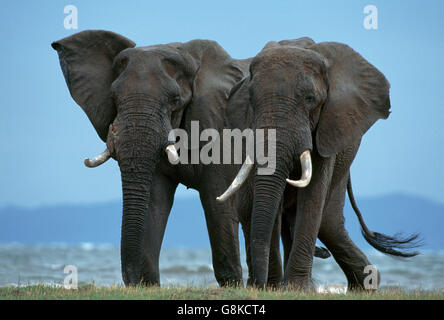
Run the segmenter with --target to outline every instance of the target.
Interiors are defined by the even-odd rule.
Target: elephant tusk
[[[312,164],[311,159],[310,152],[311,151],[307,150],[301,154],[300,158],[302,170],[302,176],[300,180],[294,181],[296,180],[286,179],[286,180],[290,185],[301,188],[305,187],[310,183],[312,176]]]
[[[92,159],[86,158],[84,161],[85,166],[92,168],[99,166],[108,160],[111,156],[110,152],[107,147],[101,154]]]
[[[179,163],[179,156],[176,149],[174,145],[170,145],[166,147],[165,152],[167,153],[168,157],[170,163],[174,165]]]
[[[219,202],[223,202],[225,201],[235,193],[243,184],[246,180],[254,165],[254,164],[248,154],[244,162],[237,175],[231,184],[225,192],[220,196],[215,199]]]

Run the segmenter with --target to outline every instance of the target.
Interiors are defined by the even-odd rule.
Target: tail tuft
[[[386,254],[398,257],[402,257],[407,258],[415,256],[420,252],[416,251],[411,252],[410,250],[414,248],[420,247],[422,244],[422,240],[418,234],[414,234],[406,237],[399,233],[392,237],[376,232],[372,232],[373,236],[367,233],[361,228],[361,232],[366,241],[373,247],[379,251]]]
[[[347,190],[352,207],[358,218],[361,228],[361,232],[366,241],[374,248],[383,253],[396,257],[402,257],[407,258],[415,256],[420,253],[417,251],[410,252],[411,249],[419,247],[423,245],[422,241],[419,234],[414,234],[410,236],[406,237],[399,233],[392,237],[379,233],[370,231],[367,227],[364,221],[361,213],[357,205],[353,194],[350,174],[347,185]]]

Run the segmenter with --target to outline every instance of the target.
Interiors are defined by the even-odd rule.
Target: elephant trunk
[[[252,214],[250,248],[252,263],[252,277],[251,282],[258,287],[265,287],[268,276],[268,272],[270,245],[273,229],[278,213],[280,210],[287,179],[292,171],[295,163],[299,169],[298,162],[301,163],[303,180],[305,185],[299,185],[302,187],[309,183],[309,179],[311,175],[311,169],[306,174],[303,172],[308,170],[308,162],[301,160],[306,158],[312,148],[312,143],[311,132],[308,125],[301,122],[297,125],[293,125],[284,127],[274,124],[264,126],[262,121],[256,121],[257,128],[276,128],[276,147],[275,151],[276,159],[276,167],[274,173],[270,175],[262,175],[256,174],[254,181],[254,201]]]
[[[280,169],[277,168],[275,172],[272,176],[262,176],[256,175],[254,181],[254,201],[251,222],[251,232],[250,247],[252,267],[252,279],[249,280],[255,285],[261,287],[265,286],[268,276],[270,245],[273,228],[276,220],[277,213],[281,204],[281,199],[286,183],[285,179],[288,175],[288,171],[284,168]]]
[[[165,115],[156,113],[155,108],[149,110],[152,112],[140,112],[135,108],[130,108],[128,113],[122,112],[116,122],[117,131],[115,135],[116,139],[112,142],[108,141],[106,145],[111,145],[118,161],[121,173],[123,200],[123,213],[121,231],[121,263],[123,280],[126,285],[151,284],[159,284],[158,274],[152,271],[152,253],[148,254],[151,248],[146,248],[145,238],[148,232],[160,232],[160,230],[147,230],[147,225],[149,221],[150,192],[154,174],[157,165],[168,143],[167,139],[169,126]]]
[[[123,196],[123,213],[121,231],[121,263],[123,280],[126,285],[136,285],[147,282],[152,277],[148,274],[144,274],[144,266],[145,262],[144,249],[144,237],[146,230],[145,223],[147,218],[150,199],[150,190],[155,164],[154,159],[147,161],[142,165],[135,163],[142,162],[141,159],[134,159],[134,164],[120,164]]]

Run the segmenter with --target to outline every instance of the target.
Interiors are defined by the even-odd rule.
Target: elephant
[[[174,43],[137,47],[133,41],[113,32],[101,30],[86,30],[52,43],[52,47],[58,52],[60,64],[71,96],[87,115],[98,135],[106,144],[105,151],[93,159],[85,159],[85,165],[95,167],[112,158],[118,162],[121,174],[123,201],[123,211],[121,233],[121,261],[122,275],[125,285],[160,285],[159,266],[159,255],[166,225],[177,185],[182,182],[186,187],[198,190],[205,214],[212,252],[212,260],[216,279],[221,286],[242,282],[238,234],[238,220],[229,204],[217,203],[215,199],[230,183],[237,170],[229,166],[219,169],[211,165],[175,163],[179,156],[170,135],[173,128],[182,128],[189,132],[191,120],[199,121],[200,131],[209,128],[220,130],[224,127],[223,107],[230,89],[241,79],[248,70],[249,60],[233,60],[217,42],[208,40],[194,40],[183,43]]]
[[[379,119],[387,119],[390,113],[389,83],[383,74],[349,46],[335,42],[316,43],[308,37],[269,43],[251,61],[248,74],[231,89],[227,112],[232,115],[232,122],[241,127],[276,131],[276,167],[273,174],[257,174],[264,165],[255,161],[245,161],[233,183],[218,200],[223,201],[237,201],[238,193],[243,197],[242,188],[251,189],[252,204],[249,253],[251,257],[250,274],[250,283],[261,288],[265,286],[269,271],[269,260],[276,242],[275,230],[281,213],[281,234],[284,251],[284,286],[296,289],[312,289],[314,284],[311,275],[315,245],[317,237],[326,246],[346,275],[349,289],[365,289],[365,269],[370,263],[365,255],[350,239],[344,225],[343,207],[347,190],[353,208],[361,225],[362,234],[369,244],[381,252],[398,257],[411,257],[419,254],[409,250],[420,245],[419,234],[390,236],[368,230],[356,204],[351,186],[350,169],[364,134]],[[239,124],[235,114],[242,114],[247,121]],[[381,278],[378,272],[378,285]],[[267,146],[267,137],[264,142]]]

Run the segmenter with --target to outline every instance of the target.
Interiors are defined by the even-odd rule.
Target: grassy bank
[[[39,300],[54,299],[97,300],[108,300],[113,299],[122,300],[126,299],[179,300],[210,300],[214,299],[219,300],[281,300],[310,299],[321,300],[325,299],[352,300],[359,300],[363,299],[380,300],[444,300],[444,290],[430,291],[419,290],[417,291],[404,291],[398,288],[386,288],[373,293],[359,292],[349,292],[345,294],[326,293],[301,292],[278,290],[278,291],[237,288],[222,288],[214,287],[206,288],[192,287],[158,288],[154,287],[150,288],[139,287],[133,288],[126,288],[121,286],[107,287],[97,287],[93,285],[80,286],[77,290],[70,290],[59,287],[40,285],[34,285],[23,287],[8,287],[0,288],[0,300],[6,300],[35,299]]]

